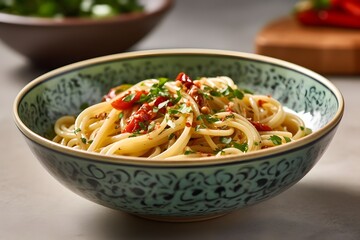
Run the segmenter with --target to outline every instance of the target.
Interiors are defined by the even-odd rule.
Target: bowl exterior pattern
[[[176,217],[201,216],[225,213],[234,209],[252,205],[276,195],[297,182],[313,167],[327,147],[335,132],[335,127],[321,138],[309,144],[275,155],[247,161],[235,161],[208,165],[168,166],[130,164],[94,160],[62,151],[53,150],[31,139],[26,138],[31,149],[40,161],[52,175],[70,189],[86,198],[105,206],[136,214],[148,216],[165,216]],[[302,73],[271,63],[231,56],[188,54],[155,55],[126,58],[114,58],[110,60],[72,69],[50,77],[36,85],[22,97],[17,110],[22,122],[35,133],[49,139],[54,136],[53,127],[55,121],[62,115],[77,115],[85,105],[97,103],[110,88],[123,83],[135,83],[144,79],[163,77],[173,78],[182,70],[192,76],[214,76],[225,75],[230,77],[242,88],[250,89],[259,94],[269,94],[291,109],[306,117],[306,123],[315,131],[327,124],[335,115],[339,106],[336,96],[325,85]]]
[[[112,163],[103,163],[80,158],[47,149],[29,140],[30,147],[42,164],[54,177],[71,190],[92,201],[108,207],[143,216],[164,217],[197,217],[225,213],[235,209],[253,205],[276,195],[290,187],[298,181],[313,167],[325,150],[335,131],[333,131],[315,144],[278,156],[249,162],[239,162],[224,164],[187,167],[182,168],[176,167],[150,167],[134,166]]]

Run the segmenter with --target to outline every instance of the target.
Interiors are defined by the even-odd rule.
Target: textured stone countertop
[[[21,239],[33,240],[98,239],[224,239],[271,239],[352,240],[360,239],[360,143],[355,139],[360,132],[360,116],[359,105],[360,77],[328,77],[341,90],[345,99],[345,114],[336,135],[328,149],[316,166],[296,185],[274,198],[254,206],[234,212],[223,217],[203,222],[181,224],[156,222],[139,218],[103,207],[77,196],[62,186],[46,172],[30,151],[21,135],[13,123],[12,108],[13,100],[22,87],[44,71],[32,67],[21,57],[0,42],[0,153],[0,239],[6,240]],[[295,1],[287,0],[257,1],[179,0],[172,11],[160,26],[131,50],[184,47],[210,48],[254,52],[254,39],[259,30],[270,20],[289,13]]]

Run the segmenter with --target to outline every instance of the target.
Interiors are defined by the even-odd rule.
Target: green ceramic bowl
[[[171,221],[190,221],[206,219],[222,215],[237,209],[255,204],[275,196],[299,181],[312,168],[322,155],[333,137],[343,114],[344,106],[342,95],[333,84],[318,74],[298,66],[282,61],[257,55],[235,52],[211,50],[178,49],[180,50],[157,50],[120,54],[93,59],[63,67],[48,73],[36,79],[23,88],[15,100],[14,111],[16,125],[25,137],[30,148],[43,165],[53,176],[67,187],[85,198],[105,206],[148,218]],[[147,160],[142,158],[107,156],[71,149],[57,144],[49,140],[54,135],[53,126],[56,119],[67,114],[78,114],[83,104],[93,104],[99,102],[104,94],[112,87],[126,82],[135,83],[144,79],[160,77],[174,78],[181,70],[193,76],[211,76],[228,75],[242,87],[261,94],[270,94],[284,105],[300,114],[313,133],[298,141],[272,148],[237,156],[220,158],[214,157],[188,161]]]

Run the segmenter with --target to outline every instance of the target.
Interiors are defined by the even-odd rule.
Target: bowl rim
[[[35,26],[50,26],[52,27],[88,25],[98,25],[116,23],[122,23],[142,20],[146,19],[166,13],[174,4],[174,0],[162,0],[162,4],[157,8],[150,11],[139,12],[135,12],[123,14],[118,15],[106,18],[97,18],[75,17],[55,18],[51,18],[28,16],[18,15],[0,12],[0,24],[3,23],[12,25]]]
[[[77,157],[87,161],[91,160],[98,162],[124,165],[161,166],[183,166],[212,165],[225,164],[237,162],[250,162],[272,157],[299,149],[314,142],[323,137],[338,125],[344,113],[344,99],[341,93],[334,84],[324,77],[310,70],[295,64],[269,57],[256,54],[225,50],[188,48],[179,48],[175,49],[163,49],[138,51],[109,55],[90,59],[78,62],[55,69],[36,78],[23,87],[14,100],[13,109],[13,114],[15,123],[19,130],[30,140],[44,147],[63,154]],[[220,157],[192,158],[184,160],[168,160],[150,159],[138,157],[121,156],[111,155],[111,156],[74,149],[58,144],[35,133],[31,130],[21,121],[18,111],[18,107],[22,99],[30,90],[48,79],[63,73],[74,71],[88,66],[125,59],[139,58],[153,56],[165,56],[167,55],[192,55],[233,57],[266,63],[286,68],[290,70],[298,72],[311,78],[327,87],[335,96],[338,102],[338,108],[333,118],[325,126],[309,135],[296,141],[272,148],[247,153],[243,155],[225,156]]]

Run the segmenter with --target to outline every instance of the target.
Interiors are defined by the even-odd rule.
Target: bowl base
[[[181,217],[171,216],[166,216],[146,215],[142,215],[134,214],[134,216],[151,220],[163,222],[176,222],[180,223],[204,221],[209,220],[216,218],[221,217],[229,213],[219,213],[217,214],[208,215],[200,216],[185,216]]]

